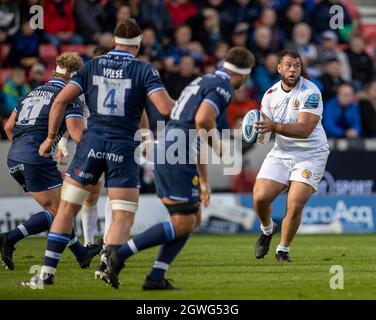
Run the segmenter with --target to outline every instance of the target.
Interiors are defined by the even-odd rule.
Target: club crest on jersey
[[[194,176],[192,180],[192,184],[195,186],[197,186],[199,184],[199,180],[198,176]]]
[[[312,172],[308,169],[304,169],[302,173],[302,177],[306,179],[310,179],[312,175]]]
[[[299,108],[299,101],[300,100],[296,99],[294,101],[294,110],[298,110]]]

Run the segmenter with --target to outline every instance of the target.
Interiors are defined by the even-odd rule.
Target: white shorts
[[[316,191],[323,176],[327,160],[329,154],[329,150],[325,150],[316,153],[309,157],[301,158],[284,158],[276,156],[273,151],[269,152],[263,163],[257,176],[257,179],[267,179],[279,182],[288,186],[290,181],[296,181],[305,183],[311,186]]]

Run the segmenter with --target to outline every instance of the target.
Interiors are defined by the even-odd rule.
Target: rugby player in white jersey
[[[276,133],[275,145],[266,157],[258,174],[253,192],[254,206],[261,223],[261,234],[256,244],[255,253],[257,259],[263,258],[268,252],[272,236],[277,232],[277,224],[271,219],[272,203],[280,193],[288,188],[285,216],[282,223],[281,239],[276,251],[276,258],[277,262],[291,261],[289,255],[290,246],[301,222],[303,207],[316,190],[323,175],[329,153],[326,135],[321,123],[323,108],[321,93],[314,83],[308,80],[299,54],[292,51],[285,51],[281,54],[278,66],[278,71],[281,76],[281,80],[271,87],[265,94],[261,103],[261,110],[263,114],[263,120],[256,122],[256,126],[262,136],[271,131]]]

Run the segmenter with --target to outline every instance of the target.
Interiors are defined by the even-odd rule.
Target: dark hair
[[[253,54],[247,49],[243,47],[232,47],[228,52],[224,60],[234,65],[239,68],[253,68],[255,65],[255,58]]]
[[[351,87],[354,92],[356,91],[352,83],[347,81],[346,81],[342,83],[337,87],[337,94],[339,90],[341,87]]]
[[[286,56],[290,57],[294,59],[299,59],[301,64],[301,75],[305,78],[309,80],[311,79],[311,78],[306,70],[301,57],[299,53],[295,51],[289,50],[284,50],[280,55],[279,59],[279,63],[281,63],[282,59]]]
[[[368,90],[375,82],[376,84],[376,77],[374,78],[373,78],[366,84],[365,84],[364,88],[365,86],[365,90]]]
[[[21,71],[25,72],[25,70],[21,65],[17,65],[12,68],[12,72],[15,71]]]
[[[333,57],[329,59],[326,61],[326,64],[333,63],[331,62],[335,62],[339,63],[338,59],[335,57]]]
[[[127,39],[136,37],[142,34],[142,30],[141,29],[135,20],[130,18],[131,19],[128,19],[124,22],[120,23],[116,28],[113,34],[117,37],[123,38],[127,38]]]
[[[96,46],[93,52],[93,56],[96,57],[107,54],[108,52],[112,50],[112,48],[106,46],[102,46],[98,45],[99,46]]]

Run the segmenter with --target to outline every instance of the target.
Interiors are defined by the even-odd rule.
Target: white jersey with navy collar
[[[322,117],[323,105],[321,93],[315,84],[301,76],[299,82],[291,91],[287,92],[282,88],[282,81],[280,80],[265,93],[261,103],[261,110],[265,115],[277,123],[285,124],[297,122],[299,113],[304,112],[312,113]],[[276,134],[276,138],[275,145],[273,149],[274,153],[284,157],[299,156],[301,152],[312,153],[326,149],[328,149],[327,138],[320,120],[308,138],[304,139],[292,138]]]

